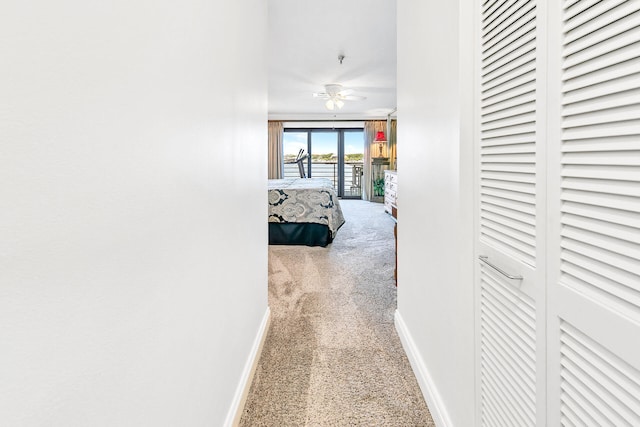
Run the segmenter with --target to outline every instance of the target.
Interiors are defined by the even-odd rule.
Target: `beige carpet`
[[[269,300],[272,318],[264,347],[241,419],[240,426],[434,426],[394,327],[393,317],[396,306],[396,290],[393,279],[394,255],[393,220],[384,212],[382,204],[345,199],[341,203],[346,222],[338,232],[334,242],[326,248],[299,246],[269,246]]]

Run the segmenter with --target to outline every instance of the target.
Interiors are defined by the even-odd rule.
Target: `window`
[[[364,129],[321,129],[285,129],[283,138],[284,172],[284,178],[299,177],[299,172],[294,160],[301,148],[311,155],[305,165],[307,177],[324,177],[330,179],[339,197],[346,198],[360,198],[362,194],[361,180],[363,167],[364,151]]]

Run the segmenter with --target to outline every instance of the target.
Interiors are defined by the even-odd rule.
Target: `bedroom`
[[[337,8],[330,4],[300,4],[290,1],[269,2],[269,154],[268,174],[270,179],[312,178],[324,177],[329,179],[338,198],[359,198],[383,202],[384,171],[396,169],[396,78],[395,1],[380,1],[369,5],[364,12],[362,2],[348,2]],[[294,210],[281,204],[281,200],[272,192],[276,206],[270,203],[270,209],[279,211],[270,215],[270,232],[271,242],[286,242],[284,229],[300,237],[308,234],[297,232],[290,216],[286,222],[282,215],[283,209]],[[319,236],[324,247],[332,239]],[[307,156],[296,164],[295,159],[299,154]],[[309,210],[309,206],[300,208],[301,212]]]
[[[396,307],[394,229],[397,209],[385,187],[385,176],[396,175],[396,52],[395,1],[369,2],[363,12],[364,2],[340,2],[340,14],[335,13],[336,4],[287,1],[269,2],[270,35],[269,70],[269,304],[272,320],[239,425],[335,425],[391,419],[409,425],[431,423],[428,411],[399,339],[390,327]],[[383,362],[370,354],[387,354]],[[386,379],[379,378],[377,372],[388,371]],[[387,186],[398,186],[388,178]]]
[[[186,0],[179,2],[6,1],[0,19],[0,75],[0,342],[0,419],[11,426],[232,425],[258,344],[268,323],[266,199],[268,95],[268,9],[264,0]],[[640,358],[638,320],[638,107],[637,103],[638,1],[451,1],[397,0],[397,85],[402,203],[398,241],[399,273],[398,306],[393,325],[400,335],[437,426],[490,425],[483,416],[498,420],[492,425],[559,425],[563,416],[575,417],[575,398],[593,408],[622,395],[638,414]],[[531,142],[513,156],[528,165],[515,186],[531,200],[531,182],[538,182],[534,218],[519,214],[512,236],[525,236],[527,264],[481,250],[479,235],[478,85],[482,21],[483,7],[521,7],[514,16],[526,20],[525,48],[539,36],[538,51],[525,50],[540,63],[523,74],[536,77],[535,113],[525,110],[525,125],[535,122],[542,142],[537,147],[536,177],[531,176]],[[577,84],[596,76],[605,103],[596,115],[567,110],[574,92],[562,90],[560,58],[570,57]],[[503,335],[480,326],[504,318],[491,304],[514,296],[523,318],[535,319],[537,329],[515,336],[509,322]],[[590,370],[594,362],[608,372],[625,372],[624,382],[592,382],[595,396],[575,381],[576,363]],[[597,118],[588,129],[616,143],[603,146],[598,138],[584,143],[580,122]],[[496,283],[506,285],[488,302],[480,298]],[[581,106],[593,106],[590,90],[579,90]],[[519,378],[523,387],[507,394],[495,381],[513,387]],[[496,218],[496,208],[485,209],[484,226]],[[594,64],[605,64],[603,72],[580,74]],[[627,303],[603,289],[628,292]],[[537,366],[515,371],[512,366],[534,360]],[[577,271],[582,279],[572,281],[588,294],[565,283]],[[531,252],[531,224],[535,225],[537,250]],[[634,387],[630,393],[616,394],[618,383]],[[333,2],[329,12],[340,15],[343,2]],[[585,36],[564,45],[565,25],[572,37]],[[513,353],[522,343],[537,350]],[[610,417],[634,415],[624,407]],[[495,271],[479,255],[507,273]],[[527,422],[505,421],[526,415]],[[532,298],[537,312],[530,317]],[[531,269],[532,252],[538,269]]]
[[[530,1],[443,2],[437,6],[429,2],[398,2],[398,111],[402,185],[401,230],[399,234],[400,285],[395,323],[437,425],[635,425],[640,423],[640,345],[628,344],[638,333],[638,291],[640,287],[638,216],[639,149],[638,66],[640,23],[638,2],[568,0],[564,2]]]

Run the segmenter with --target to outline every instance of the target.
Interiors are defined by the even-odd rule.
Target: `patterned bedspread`
[[[340,227],[345,222],[337,196],[331,182],[328,178],[290,178],[288,179],[275,179],[269,180],[268,188],[269,208],[269,222],[282,223],[294,222],[299,223],[315,223],[327,225],[333,238]]]

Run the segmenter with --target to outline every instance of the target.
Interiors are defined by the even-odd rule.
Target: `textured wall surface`
[[[470,97],[472,86],[470,45],[467,38],[472,29],[465,24],[466,14],[474,10],[471,2],[427,2],[419,0],[399,0],[398,5],[398,159],[398,310],[416,347],[416,351],[430,377],[430,385],[439,398],[439,407],[428,401],[436,423],[464,426],[473,426],[474,382],[473,296],[472,169],[473,150],[471,144]]]
[[[222,425],[267,305],[266,100],[266,2],[256,0],[228,1],[85,2],[77,0],[24,2],[8,0],[0,13],[0,314],[0,424],[15,426],[207,426]]]

